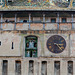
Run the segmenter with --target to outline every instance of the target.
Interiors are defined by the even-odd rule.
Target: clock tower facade
[[[0,15],[0,75],[75,75],[75,15],[74,0],[71,4],[71,1],[67,1],[59,0],[60,1],[54,0],[50,2],[48,1],[50,0],[40,0],[40,3],[39,0],[1,0]],[[70,3],[72,6],[71,8],[69,5]],[[3,3],[4,5],[4,6],[2,5]]]

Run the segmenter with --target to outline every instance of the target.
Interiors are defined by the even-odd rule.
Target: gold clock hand
[[[60,45],[64,45],[62,44],[57,44]]]
[[[55,43],[54,44],[58,45],[62,45],[64,44],[59,44]]]
[[[57,46],[62,50],[62,49],[58,44]]]
[[[53,43],[56,44],[60,49],[61,51],[62,49],[57,43]]]

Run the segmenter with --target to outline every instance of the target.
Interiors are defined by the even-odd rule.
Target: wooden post
[[[59,13],[57,13],[57,29],[59,29]]]
[[[2,25],[3,19],[3,14],[1,14],[1,24],[0,29],[2,29]]]
[[[71,14],[72,20],[72,29],[74,29],[73,22],[73,14]]]
[[[30,26],[31,18],[31,14],[29,14],[29,28],[30,30]]]
[[[17,14],[15,14],[15,22],[14,31],[16,29],[16,25],[17,19]]]
[[[45,29],[45,14],[43,14],[43,29]]]

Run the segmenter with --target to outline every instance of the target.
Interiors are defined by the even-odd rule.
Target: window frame
[[[51,18],[51,23],[56,23],[56,18]],[[55,22],[52,22],[52,19],[55,19]]]

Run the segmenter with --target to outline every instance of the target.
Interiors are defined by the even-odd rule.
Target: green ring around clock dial
[[[54,35],[52,36],[48,39],[46,44],[49,51],[53,53],[59,53],[63,52],[66,46],[66,42],[64,38],[62,36],[58,35]]]

